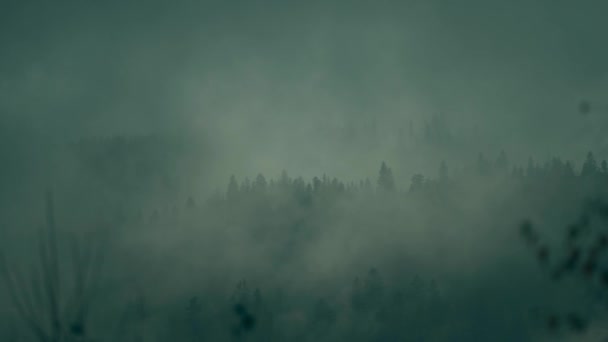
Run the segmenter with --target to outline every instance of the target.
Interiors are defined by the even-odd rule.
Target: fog
[[[0,241],[3,268],[0,303],[0,339],[10,341],[210,341],[235,340],[286,341],[420,341],[600,339],[605,336],[605,277],[603,261],[608,148],[605,132],[608,127],[608,43],[607,4],[599,1],[319,1],[169,1],[42,2],[5,0],[0,6]],[[555,266],[573,274],[572,281],[555,280]],[[578,257],[569,267],[558,265],[573,254]],[[572,227],[586,237],[572,242]],[[83,286],[78,274],[89,275]],[[51,298],[59,298],[56,313]]]

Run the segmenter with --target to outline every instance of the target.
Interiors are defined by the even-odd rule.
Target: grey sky
[[[608,24],[604,18],[608,5],[601,1],[426,1],[347,1],[292,3],[281,1],[251,1],[99,2],[38,2],[6,1],[0,13],[0,106],[4,124],[41,134],[64,138],[99,134],[165,132],[202,135],[214,142],[226,171],[250,173],[288,168],[307,174],[327,171],[341,173],[353,165],[344,155],[361,148],[355,140],[347,152],[336,147],[322,128],[340,127],[353,122],[366,128],[374,119],[381,130],[395,129],[412,120],[419,130],[433,114],[444,113],[459,138],[469,139],[476,131],[481,142],[479,150],[493,155],[503,148],[521,160],[529,154],[543,158],[554,154],[577,159],[588,148],[608,157],[602,136],[608,104],[603,95],[607,86]],[[362,157],[375,170],[380,159],[395,159],[388,140]],[[581,98],[592,102],[591,114],[583,118],[576,110]]]

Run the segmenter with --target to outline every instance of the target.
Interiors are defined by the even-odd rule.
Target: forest
[[[589,151],[580,167],[556,157],[540,163],[530,158],[525,166],[511,163],[505,150],[492,159],[479,153],[475,161],[452,170],[446,161],[439,163],[435,175],[413,174],[409,180],[398,180],[388,162],[379,162],[377,174],[354,182],[323,175],[306,180],[283,171],[275,178],[260,174],[240,180],[228,175],[225,187],[201,199],[178,185],[178,175],[167,168],[181,149],[156,137],[136,138],[117,137],[108,139],[80,140],[65,147],[75,171],[68,172],[72,189],[40,189],[38,212],[32,213],[37,230],[25,229],[8,234],[13,244],[3,244],[2,264],[4,315],[3,341],[25,341],[32,337],[40,341],[336,341],[549,340],[601,336],[606,312],[601,300],[608,291],[608,273],[602,253],[608,245],[606,232],[608,168]],[[73,198],[83,198],[85,192],[95,195],[80,205]]]
[[[331,342],[470,342],[589,342],[608,341],[608,22],[608,1],[402,0],[365,1],[353,0],[290,1],[280,0],[152,0],[54,1],[0,0],[0,342]]]

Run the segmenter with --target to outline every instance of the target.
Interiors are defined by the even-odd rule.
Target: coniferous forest
[[[33,201],[31,220],[37,228],[4,233],[16,244],[4,244],[2,263],[6,324],[3,332],[8,340],[74,341],[215,340],[353,340],[358,341],[531,340],[599,334],[603,324],[602,298],[608,290],[608,272],[602,255],[608,245],[605,227],[608,216],[608,202],[604,202],[608,173],[605,160],[598,161],[590,151],[579,168],[556,157],[540,163],[530,158],[526,165],[511,164],[505,150],[492,159],[481,154],[455,174],[443,160],[433,175],[415,174],[408,180],[398,180],[388,162],[379,163],[377,173],[364,179],[348,181],[325,175],[305,179],[282,171],[276,178],[259,174],[242,180],[227,174],[225,186],[201,199],[183,190],[166,166],[182,150],[155,137],[136,138],[116,137],[79,141],[65,146],[76,171],[69,171],[72,184],[61,189],[43,188]],[[84,204],[65,204],[83,196],[83,190],[91,194]]]
[[[608,87],[607,2],[462,0],[314,1],[54,1],[0,1],[0,342],[44,342],[363,341],[386,342],[465,341],[608,341]]]

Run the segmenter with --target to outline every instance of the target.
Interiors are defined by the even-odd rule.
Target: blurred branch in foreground
[[[14,263],[10,263],[4,255],[0,253],[0,268],[11,299],[19,316],[40,342],[87,341],[87,321],[90,310],[90,306],[98,281],[103,263],[103,250],[90,238],[72,238],[67,241],[67,247],[59,243],[55,220],[53,196],[49,190],[46,194],[46,227],[40,230],[36,262],[30,266],[25,273]],[[61,258],[59,252],[64,248],[70,252],[67,258]]]

